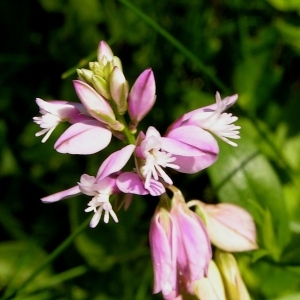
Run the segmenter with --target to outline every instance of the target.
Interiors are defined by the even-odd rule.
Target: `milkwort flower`
[[[172,131],[176,128],[183,126],[192,125],[197,126],[214,134],[227,143],[233,146],[237,146],[238,145],[234,142],[229,139],[240,139],[239,132],[240,126],[233,124],[238,118],[230,113],[223,112],[226,110],[236,102],[238,98],[237,94],[227,97],[222,100],[218,91],[216,94],[216,103],[205,107],[194,110],[185,114],[177,120],[169,127],[168,132]]]
[[[150,195],[159,195],[166,191],[163,185],[172,185],[173,181],[166,172],[164,168],[170,168],[185,173],[195,173],[211,165],[217,158],[219,149],[216,141],[211,134],[195,126],[188,126],[177,128],[166,136],[161,136],[159,132],[152,126],[147,129],[146,134],[140,132],[137,138],[135,154],[136,168],[137,173],[125,174],[118,179],[120,189],[124,192],[132,192],[131,185],[127,182],[134,180],[137,186],[143,185],[145,190],[149,191]],[[156,181],[154,190],[152,187]]]
[[[53,100],[47,102],[37,97],[36,102],[39,107],[41,115],[40,117],[33,117],[34,122],[40,126],[43,129],[35,134],[38,136],[45,134],[42,140],[44,144],[59,123],[64,122],[75,123],[81,120],[85,120],[85,118],[82,114],[85,110],[82,104],[64,101]]]
[[[102,40],[98,48],[97,61],[89,64],[89,69],[77,69],[79,80],[74,80],[74,87],[81,103],[36,100],[42,116],[33,119],[43,129],[35,135],[46,134],[42,141],[46,141],[58,124],[65,121],[72,124],[56,141],[55,148],[58,152],[74,154],[93,154],[105,148],[110,142],[113,135],[129,144],[108,157],[101,165],[96,176],[83,174],[76,186],[41,199],[46,203],[53,202],[79,194],[85,194],[92,197],[85,212],[95,212],[89,225],[95,228],[104,213],[104,222],[108,223],[110,215],[117,223],[118,219],[109,200],[111,195],[123,193],[128,196],[132,194],[161,196],[161,200],[151,222],[150,231],[150,243],[154,269],[154,293],[162,292],[165,299],[180,299],[186,293],[197,296],[197,283],[207,275],[212,253],[208,235],[203,223],[199,216],[188,208],[180,191],[172,185],[173,181],[168,174],[167,168],[190,175],[211,166],[217,159],[219,150],[215,135],[233,146],[238,145],[229,139],[239,139],[239,127],[233,124],[238,118],[225,111],[238,99],[236,94],[222,100],[218,92],[215,104],[186,113],[169,127],[163,136],[152,125],[145,132],[139,132],[135,141],[138,124],[152,108],[156,99],[156,87],[152,69],[143,70],[130,90],[124,75],[120,59],[114,55],[111,48]],[[121,172],[133,153],[135,161],[135,169],[131,172]],[[172,201],[166,195],[166,188],[172,191],[174,195]],[[127,111],[129,116],[129,127],[123,116]],[[126,208],[131,199],[124,204]]]
[[[254,250],[258,248],[256,241],[256,230],[254,221],[250,213],[241,207],[230,203],[206,204],[198,200],[193,200],[188,202],[188,207],[196,206],[196,212],[203,217],[211,242],[220,249],[230,252],[238,252]]]
[[[85,174],[82,175],[80,181],[77,185],[71,188],[40,199],[45,203],[51,203],[80,194],[84,194],[89,196],[93,196],[92,200],[88,204],[88,208],[84,211],[88,212],[93,211],[94,215],[90,223],[90,227],[96,227],[100,220],[103,211],[104,213],[104,222],[108,224],[110,214],[116,223],[118,219],[109,201],[109,196],[113,194],[117,194],[121,192],[116,185],[116,180],[119,175],[119,171],[124,167],[133,153],[135,146],[133,145],[128,145],[120,150],[112,154],[103,162],[98,171],[96,177]]]
[[[57,151],[61,153],[80,154],[93,154],[105,148],[110,143],[112,135],[112,130],[121,130],[125,127],[117,121],[113,111],[105,99],[98,94],[88,85],[80,81],[74,81],[74,87],[82,103],[75,103],[63,101],[51,101],[47,102],[37,98],[37,103],[40,107],[41,117],[34,117],[34,121],[44,129],[35,135],[47,134],[42,141],[45,142],[56,127],[61,122],[67,121],[72,124],[59,138],[56,142],[54,146]]]
[[[173,186],[169,188],[175,193],[171,201],[166,195],[163,195],[151,222],[149,235],[151,252],[153,262],[154,274],[154,293],[162,292],[164,299],[176,299],[182,292],[186,291],[193,295],[193,283],[207,275],[209,263],[212,256],[212,252],[209,240],[204,224],[198,216],[188,208],[180,191]]]

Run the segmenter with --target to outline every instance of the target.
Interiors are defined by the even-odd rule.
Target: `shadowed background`
[[[0,297],[18,289],[42,262],[88,215],[84,210],[90,198],[84,195],[49,205],[41,203],[40,198],[75,185],[83,173],[95,175],[101,163],[119,145],[115,143],[99,153],[87,157],[58,154],[53,147],[55,141],[67,127],[60,125],[44,145],[35,134],[40,128],[32,122],[32,117],[40,115],[34,99],[78,101],[71,82],[76,78],[76,67],[85,67],[87,61],[95,60],[99,40],[105,40],[123,63],[124,73],[131,86],[143,69],[151,67],[154,72],[157,88],[157,100],[154,108],[141,123],[140,129],[144,130],[152,124],[163,133],[171,122],[187,111],[212,103],[217,89],[223,97],[239,93],[238,105],[230,110],[239,116],[238,125],[242,126],[238,149],[220,143],[221,152],[219,161],[210,169],[195,175],[173,174],[174,183],[181,189],[187,199],[199,199],[211,203],[221,201],[237,203],[251,212],[257,224],[260,251],[237,255],[244,279],[254,299],[299,299],[300,282],[299,235],[300,229],[299,198],[300,184],[300,79],[299,75],[300,53],[300,4],[296,1],[273,0],[245,2],[241,0],[231,1],[178,0],[170,1],[130,1],[152,20],[144,19],[122,1],[102,0],[87,0],[83,2],[75,0],[25,0],[20,2],[14,1],[0,1],[0,27],[2,39],[0,50],[0,176],[1,183],[0,206]],[[87,229],[64,251],[21,291],[15,299],[144,299],[161,299],[160,295],[152,295],[152,269],[148,244],[148,226],[158,200],[152,197],[136,197],[128,212],[118,211],[119,224],[100,222],[96,229]],[[159,25],[190,52],[186,52],[162,33],[153,24]]]

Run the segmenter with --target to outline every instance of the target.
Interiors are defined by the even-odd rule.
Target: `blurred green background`
[[[238,149],[220,143],[220,158],[214,166],[199,174],[186,176],[173,174],[174,181],[188,199],[200,199],[209,203],[221,201],[237,203],[251,212],[257,224],[259,251],[236,255],[244,279],[253,299],[295,300],[300,298],[300,99],[300,2],[296,0],[275,0],[233,1],[177,0],[169,1],[131,0],[144,16],[121,0],[34,0],[12,1],[0,1],[1,20],[0,86],[0,169],[1,183],[0,206],[0,299],[30,299],[96,299],[161,299],[161,295],[152,295],[152,270],[148,242],[148,226],[158,200],[151,197],[136,197],[128,212],[118,211],[119,224],[101,222],[96,229],[86,229],[71,245],[49,264],[26,286],[21,286],[54,249],[70,235],[88,216],[84,211],[89,198],[84,195],[49,205],[41,204],[40,197],[74,186],[84,172],[93,176],[101,163],[118,145],[112,145],[100,153],[87,157],[58,154],[53,148],[55,141],[66,128],[62,124],[43,145],[35,133],[40,130],[31,118],[39,115],[35,98],[78,101],[71,82],[76,78],[75,67],[85,67],[87,61],[96,60],[96,50],[100,40],[105,40],[122,61],[125,75],[131,85],[144,69],[151,67],[155,74],[157,89],[157,101],[153,110],[142,122],[141,129],[153,124],[163,133],[171,122],[185,112],[214,102],[216,90],[224,97],[235,93],[239,94],[238,104],[231,111],[239,116],[238,125],[242,126]]]

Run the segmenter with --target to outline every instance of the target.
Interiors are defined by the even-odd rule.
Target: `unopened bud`
[[[251,299],[247,289],[243,280],[240,274],[237,262],[232,254],[220,251],[216,251],[215,255],[216,263],[220,270],[225,288],[227,299],[242,300],[249,300]]]
[[[99,62],[102,62],[103,58],[105,58],[109,61],[113,59],[113,53],[111,49],[105,41],[100,41],[98,48],[97,58]]]
[[[104,78],[97,75],[94,75],[92,78],[92,82],[93,86],[98,93],[102,96],[108,100],[112,99],[111,98],[110,92],[109,89],[109,84]]]
[[[128,93],[129,89],[128,84],[123,73],[118,67],[114,67],[113,71],[110,77],[110,91],[112,98],[116,104],[118,112],[120,115],[124,114],[127,110],[127,101]]]
[[[244,209],[236,205],[228,203],[223,203],[212,205],[206,204],[197,200],[189,201],[189,206],[193,205],[197,206],[196,211],[200,216],[204,218],[209,236],[212,243],[219,248],[225,251],[232,252],[250,251],[258,248],[256,241],[256,231],[255,224],[251,215]]]
[[[218,268],[213,260],[211,260],[209,264],[207,277],[205,277],[201,279],[194,282],[194,294],[199,298],[197,299],[206,300],[211,300],[215,299],[220,300],[226,300],[225,290],[224,287],[221,275]]]
[[[79,80],[75,80],[74,85],[76,92],[82,103],[85,107],[89,114],[98,120],[108,125],[112,129],[117,131],[121,131],[124,129],[124,125],[117,121],[113,111],[108,102],[91,87],[87,84]]]
[[[89,84],[92,84],[92,80],[93,72],[91,70],[85,69],[77,69],[77,73],[79,78],[80,79]]]

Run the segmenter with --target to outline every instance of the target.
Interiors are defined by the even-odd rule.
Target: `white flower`
[[[141,172],[145,180],[145,188],[149,189],[150,185],[150,181],[153,177],[156,181],[159,179],[159,175],[167,183],[171,185],[173,183],[170,177],[166,173],[163,168],[169,167],[175,169],[179,169],[179,166],[172,163],[177,159],[171,155],[173,154],[161,151],[162,139],[158,131],[153,127],[149,127],[146,133],[145,139],[141,142],[140,147],[141,152],[145,159],[145,163],[141,168]]]
[[[118,224],[118,219],[115,213],[112,208],[111,204],[109,201],[109,196],[114,192],[115,186],[115,179],[113,178],[107,177],[96,183],[96,177],[85,174],[81,176],[81,179],[78,185],[82,193],[90,196],[94,196],[88,204],[88,208],[85,209],[85,212],[89,212],[94,211],[94,215],[90,223],[90,227],[95,228],[101,219],[102,213],[104,210],[104,222],[107,223],[109,222],[109,216],[111,215],[114,221]]]

